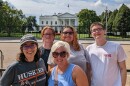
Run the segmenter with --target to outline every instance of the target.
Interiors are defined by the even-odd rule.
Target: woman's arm
[[[14,78],[15,73],[14,75],[15,71],[14,68],[10,66],[10,67],[7,68],[3,74],[0,80],[0,86],[10,86],[12,84],[15,77]]]
[[[78,66],[74,67],[74,69],[72,73],[72,77],[76,85],[77,86],[89,86],[88,81],[88,79],[84,71]]]
[[[48,64],[48,75],[50,76],[52,69],[54,66],[55,65],[52,65]]]

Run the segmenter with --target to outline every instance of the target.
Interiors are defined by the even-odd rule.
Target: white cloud
[[[37,16],[37,19],[41,14],[44,15],[51,15],[55,13],[63,13],[68,12],[73,13],[71,14],[78,13],[82,9],[86,9],[87,7],[87,9],[96,11],[96,12],[98,15],[102,13],[104,10],[105,12],[106,6],[107,6],[109,10],[113,10],[112,11],[119,8],[122,1],[123,3],[123,0],[115,0],[115,2],[119,2],[121,3],[113,3],[114,1],[112,3],[108,0],[107,1],[105,0],[5,0],[3,1],[7,1],[12,4],[18,9],[20,10],[20,9],[22,10],[24,14],[28,15],[32,15]],[[68,5],[69,3],[69,8],[67,7]],[[128,0],[124,0],[127,1],[128,3]],[[126,5],[129,6],[130,8],[130,5]],[[130,4],[130,1],[129,2]]]

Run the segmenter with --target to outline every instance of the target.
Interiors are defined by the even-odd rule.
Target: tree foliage
[[[112,13],[112,11],[108,10],[104,11],[106,12],[102,12],[102,14],[98,17],[100,18],[102,23],[103,23],[104,26],[106,26],[106,24],[108,21]],[[107,27],[106,28],[107,30]]]
[[[128,8],[124,3],[120,8],[117,14],[116,15],[115,20],[113,22],[113,26],[114,28],[113,29],[117,31],[120,31],[122,36],[122,37],[126,37],[126,32],[129,31],[130,31],[130,8]]]
[[[116,15],[118,11],[117,9],[113,11],[108,20],[108,30],[109,32],[113,31],[112,28],[114,22],[112,21],[115,20]]]
[[[23,14],[22,10],[18,10],[12,6],[10,6],[8,2],[6,2],[0,1],[0,16],[1,14],[0,19],[1,19],[0,22],[0,33],[6,32],[8,35],[9,37],[11,34],[12,33],[21,32],[25,33],[25,31],[26,29],[31,30],[32,30],[33,27],[35,26],[35,27],[37,26],[36,22],[36,18],[35,16],[31,16],[27,17]]]
[[[82,9],[79,13],[78,15],[79,21],[79,26],[82,26],[82,28],[79,28],[79,31],[82,32],[89,33],[89,38],[90,36],[90,29],[89,28],[91,23],[96,21],[100,21],[100,19],[97,15],[95,11],[86,9]],[[83,29],[83,27],[84,27],[84,28]]]

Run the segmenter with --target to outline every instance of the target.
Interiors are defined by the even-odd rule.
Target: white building
[[[48,15],[42,16],[42,14],[39,18],[39,25],[42,26],[47,26],[45,25],[53,26],[56,32],[57,30],[58,34],[62,28],[62,26],[69,26],[67,25],[72,26],[78,26],[78,18],[76,14],[71,14],[67,12],[62,14],[60,13],[52,15]]]

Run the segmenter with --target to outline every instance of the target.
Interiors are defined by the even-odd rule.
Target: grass
[[[120,36],[107,36],[107,39],[112,40],[130,40],[130,39],[129,35],[127,38],[123,38]],[[78,39],[90,39],[93,38],[88,36],[90,35],[87,34],[78,34]],[[10,37],[14,37],[12,38],[16,37],[14,38],[20,38],[25,34],[22,33],[11,33]],[[28,33],[29,34],[33,34],[35,36],[39,39],[41,38],[41,34],[39,33]],[[7,33],[0,33],[0,37],[9,37]],[[57,36],[54,38],[59,39],[60,39],[60,34],[57,34],[59,35],[55,35]],[[26,33],[24,33],[26,34],[28,34]]]

